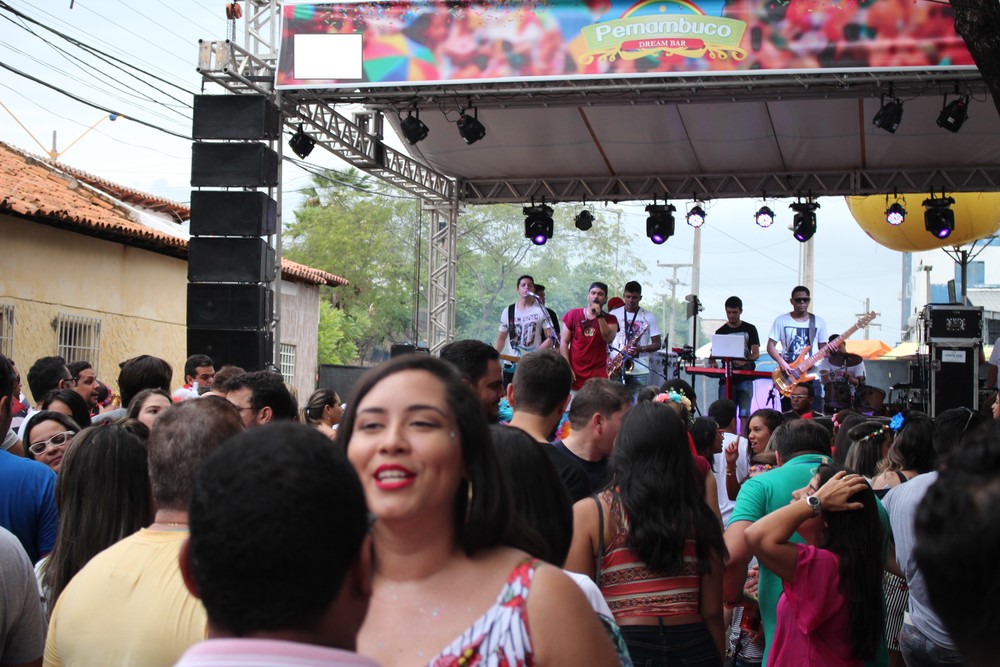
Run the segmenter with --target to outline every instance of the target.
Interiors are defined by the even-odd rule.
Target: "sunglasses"
[[[49,446],[56,447],[60,447],[65,445],[74,437],[75,433],[71,431],[64,431],[51,436],[49,439],[31,444],[28,449],[34,455],[40,455],[45,452]]]
[[[808,297],[801,297],[799,298],[794,298],[793,301],[797,303],[809,303],[812,299]]]

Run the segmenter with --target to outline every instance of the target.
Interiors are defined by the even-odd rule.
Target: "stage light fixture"
[[[468,146],[482,139],[486,134],[486,130],[482,123],[478,122],[478,109],[473,109],[475,115],[471,116],[463,111],[457,123],[458,129],[461,136]]]
[[[594,220],[593,214],[589,210],[585,209],[576,214],[575,223],[576,228],[582,231],[587,231],[592,228]]]
[[[314,139],[308,135],[304,133],[302,125],[300,124],[298,130],[289,140],[289,145],[293,152],[301,159],[306,159],[312,151],[316,143]]]
[[[405,118],[401,120],[401,129],[404,136],[410,145],[414,145],[427,137],[429,133],[429,129],[419,118],[419,110],[414,110],[413,112],[409,112]]]
[[[938,198],[931,197],[923,201],[925,212],[925,229],[939,239],[948,238],[955,228],[954,211],[949,207],[956,202],[952,197],[946,197],[942,192],[942,197]]]
[[[893,226],[898,226],[905,222],[905,218],[907,213],[903,205],[897,200],[885,209],[885,218],[887,223]]]
[[[704,225],[707,217],[706,213],[700,205],[697,204],[688,211],[686,218],[687,224],[696,229]]]
[[[763,228],[769,228],[774,222],[776,217],[775,214],[768,206],[764,205],[755,213],[755,221],[757,225]]]
[[[885,101],[885,96],[882,97],[881,107],[873,118],[872,123],[877,127],[891,133],[895,133],[901,121],[903,113],[903,102],[897,98],[892,97],[890,92],[890,97],[889,101]]]
[[[793,237],[798,241],[803,243],[809,241],[813,236],[817,230],[817,223],[815,211],[821,205],[811,202],[795,202],[788,207],[796,211],[793,220]]]
[[[667,204],[660,205],[654,204],[646,206],[645,211],[649,213],[646,223],[646,235],[653,243],[658,245],[664,243],[668,238],[674,234],[675,228],[675,222],[672,214],[676,209],[675,205]]]
[[[544,245],[553,235],[553,222],[552,217],[553,209],[545,204],[538,206],[533,205],[529,207],[523,207],[522,212],[525,216],[525,237],[530,239],[536,245]]]
[[[951,132],[956,133],[958,132],[968,117],[968,108],[969,96],[963,96],[947,104],[947,94],[945,97],[945,104],[937,119],[937,125]]]

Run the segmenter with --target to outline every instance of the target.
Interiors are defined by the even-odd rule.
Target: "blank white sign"
[[[294,69],[293,78],[299,80],[312,79],[335,80],[362,80],[362,34],[298,34],[293,36],[294,42]]]

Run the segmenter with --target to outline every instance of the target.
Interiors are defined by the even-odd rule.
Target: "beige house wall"
[[[0,214],[0,256],[4,257],[0,278],[0,304],[11,304],[14,309],[12,356],[24,377],[35,358],[56,354],[57,340],[55,321],[58,315],[73,315],[100,320],[100,358],[97,364],[97,376],[114,387],[120,362],[139,354],[153,354],[167,360],[173,368],[173,389],[183,384],[183,365],[186,358],[186,325],[187,261],[6,215]],[[296,347],[295,384],[304,402],[315,386],[319,293],[318,286],[282,281],[282,339]]]

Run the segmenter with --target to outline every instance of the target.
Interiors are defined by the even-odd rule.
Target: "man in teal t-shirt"
[[[832,463],[829,430],[811,420],[795,420],[776,428],[768,445],[777,452],[779,467],[748,480],[741,488],[725,534],[725,540],[729,555],[724,578],[723,600],[732,607],[743,598],[743,588],[751,555],[744,538],[745,529],[755,521],[790,502],[793,492],[806,486],[822,463]],[[784,586],[780,578],[761,564],[759,571],[758,598],[766,643],[763,664],[766,665],[776,626],[776,607]],[[887,664],[887,654],[883,645],[876,665]],[[790,542],[803,543],[803,539],[796,532]],[[879,505],[885,526],[888,518]]]

